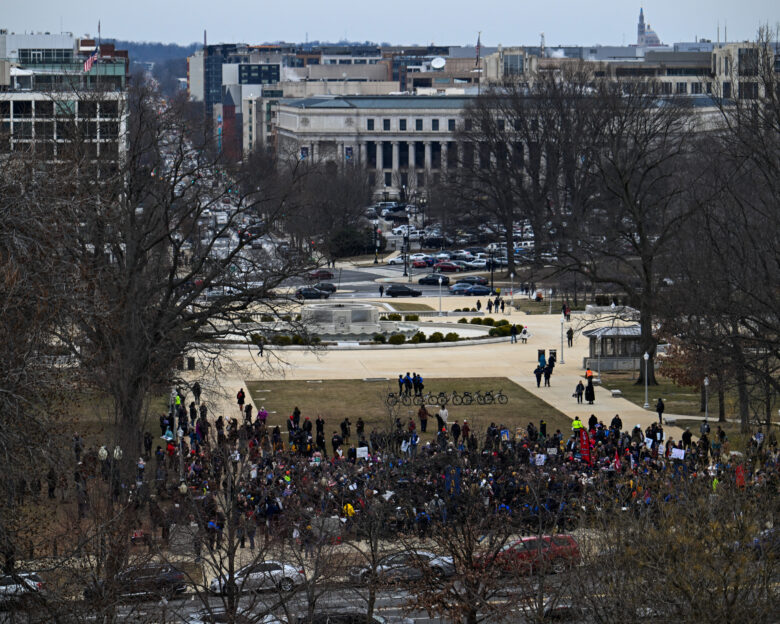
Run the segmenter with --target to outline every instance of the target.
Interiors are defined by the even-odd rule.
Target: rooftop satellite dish
[[[441,57],[435,57],[431,62],[431,67],[435,70],[440,70],[444,68],[446,63],[445,59]]]

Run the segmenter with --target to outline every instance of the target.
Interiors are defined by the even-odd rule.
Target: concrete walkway
[[[625,430],[639,424],[644,429],[658,419],[654,410],[645,410],[623,398],[611,396],[608,389],[596,386],[594,405],[578,404],[572,395],[579,380],[584,378],[582,363],[588,349],[587,339],[575,334],[574,347],[565,347],[561,359],[561,314],[545,315],[515,314],[489,314],[494,319],[502,318],[527,326],[531,336],[527,344],[506,342],[434,349],[373,350],[353,351],[266,351],[264,363],[277,356],[285,361],[287,365],[266,371],[258,365],[257,350],[236,349],[232,351],[235,362],[230,366],[224,366],[219,378],[224,391],[221,396],[212,396],[212,413],[232,416],[238,412],[234,396],[240,387],[246,388],[246,380],[269,379],[356,379],[385,377],[394,382],[400,372],[418,370],[425,378],[448,377],[507,377],[571,418],[578,415],[586,422],[591,413],[608,425],[614,415],[619,413]],[[558,350],[558,360],[549,388],[537,388],[533,372],[537,362],[537,350],[541,348]],[[476,300],[472,297],[448,297],[443,300],[444,310],[475,306]],[[438,307],[438,298],[399,299],[398,302],[428,303],[433,307]],[[664,427],[668,437],[679,438],[683,430],[676,427]],[[452,321],[456,332],[458,316],[450,317],[431,317],[432,322]],[[655,404],[656,397],[651,396],[651,405]],[[379,302],[378,298],[364,300]],[[563,332],[570,326],[566,323]]]

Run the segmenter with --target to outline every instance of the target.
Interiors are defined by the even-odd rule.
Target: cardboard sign
[[[685,450],[683,449],[674,448],[672,449],[671,450],[671,457],[672,459],[676,459],[683,460],[685,456]]]
[[[538,466],[542,466],[544,465],[546,460],[546,456],[543,454],[538,454],[535,458],[535,465]]]
[[[356,450],[356,455],[357,459],[367,459],[368,457],[368,447],[358,447]]]

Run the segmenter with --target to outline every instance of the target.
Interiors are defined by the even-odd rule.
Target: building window
[[[416,119],[415,122],[415,130],[418,131],[422,131],[423,129],[423,120],[421,119]]]
[[[524,72],[524,62],[523,55],[519,54],[504,54],[503,59],[504,64],[503,67],[503,73],[505,77],[518,76],[522,75]]]
[[[702,84],[698,82],[694,82],[696,83],[691,83],[691,94],[697,95],[702,93]]]
[[[504,132],[505,128],[505,120],[503,119],[498,119],[497,121],[497,125],[498,129],[500,132]]]
[[[758,98],[758,82],[749,82],[745,81],[739,83],[739,99],[747,99],[754,100]]]
[[[407,129],[407,120],[405,119],[400,119],[399,122],[399,130],[402,131],[406,131]]]
[[[448,131],[453,132],[454,132],[456,128],[454,119],[449,119],[448,122]]]
[[[388,187],[392,186],[392,172],[389,172],[389,171],[384,173],[384,187]]]
[[[739,49],[738,54],[739,72],[740,76],[758,76],[758,49],[754,48],[746,48],[744,49]]]
[[[676,94],[681,95],[687,94],[687,83],[685,82],[677,82],[676,84],[676,88],[675,90]]]
[[[375,120],[373,119],[367,119],[367,130],[369,131],[373,131],[374,129],[374,124]]]
[[[383,119],[383,130],[386,131],[390,131],[390,119]]]
[[[722,97],[726,99],[730,99],[731,97],[731,83],[727,81],[722,83]]]
[[[439,131],[439,120],[437,119],[433,119],[431,123],[432,123],[432,131]]]

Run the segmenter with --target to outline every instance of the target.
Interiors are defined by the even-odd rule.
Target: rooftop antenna
[[[724,22],[724,44],[728,44],[727,29],[727,22]]]
[[[545,52],[545,35],[543,31],[540,35],[541,39],[540,44],[540,57],[544,58]]]
[[[208,47],[207,46],[207,31],[208,30],[204,29],[203,42],[204,48]]]
[[[719,48],[720,46],[720,32],[719,21],[718,19],[717,26],[717,44]]]

